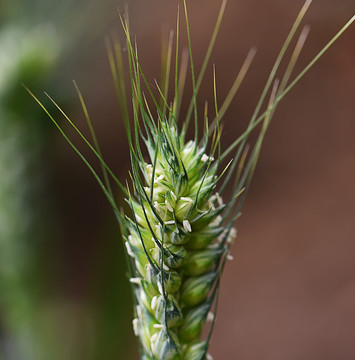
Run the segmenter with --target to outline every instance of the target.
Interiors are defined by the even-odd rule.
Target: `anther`
[[[171,220],[163,222],[166,224],[164,225],[171,225],[175,224],[175,221],[174,220]]]
[[[159,329],[164,328],[164,325],[162,324],[154,324],[153,327]]]
[[[207,322],[212,322],[214,320],[215,316],[213,312],[208,312],[207,317]]]
[[[136,318],[132,320],[133,329],[135,336],[138,336],[139,335],[138,328],[139,322],[137,318]]]
[[[135,278],[130,278],[129,281],[133,284],[140,285],[141,283],[141,279],[137,277],[133,277]]]
[[[156,296],[154,296],[151,301],[151,309],[154,310],[155,310],[157,303],[158,297]]]
[[[183,220],[183,226],[185,231],[188,232],[192,232],[191,224],[190,224],[188,220]]]
[[[126,241],[125,244],[127,251],[128,255],[132,257],[134,257],[134,254],[129,243],[129,242]]]

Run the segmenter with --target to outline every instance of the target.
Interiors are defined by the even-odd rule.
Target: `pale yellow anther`
[[[127,251],[128,255],[132,257],[134,257],[134,254],[128,241],[126,241],[125,244]]]
[[[215,317],[214,313],[210,311],[211,312],[208,312],[207,318],[207,322],[211,322],[213,321]]]
[[[133,284],[140,285],[141,283],[141,279],[136,277],[134,278],[130,278],[129,281]]]
[[[175,221],[173,220],[168,220],[170,221],[165,221],[164,224],[167,225],[171,225],[175,224]]]
[[[183,227],[186,232],[192,232],[191,224],[190,224],[188,220],[183,220]]]
[[[132,320],[133,329],[135,336],[138,336],[139,334],[138,328],[139,322],[137,318],[136,318]]]
[[[154,296],[151,301],[151,309],[154,310],[156,309],[157,304],[158,296]]]
[[[201,156],[201,161],[204,162],[210,161],[214,161],[214,158],[209,156],[205,154],[203,154],[202,158]]]
[[[159,329],[164,328],[164,325],[162,324],[154,324],[153,327]]]

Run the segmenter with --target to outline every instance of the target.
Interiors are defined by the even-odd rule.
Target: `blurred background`
[[[143,68],[151,84],[160,74],[161,43],[175,26],[178,0],[85,1],[3,0],[0,4],[0,360],[138,359],[131,323],[131,297],[125,274],[125,264],[119,231],[109,205],[88,170],[21,85],[25,83],[48,107],[90,161],[94,161],[90,153],[42,93],[46,90],[87,135],[86,124],[72,82],[76,80],[84,95],[105,158],[122,182],[127,178],[129,163],[127,144],[106,54],[105,37],[112,33],[124,40],[115,8],[129,4],[131,31],[136,36]],[[264,360],[351,360],[355,358],[355,186],[355,30],[353,25],[280,104],[266,138],[257,169],[241,218],[237,222],[238,236],[232,251],[235,260],[227,265],[222,284],[219,309],[210,351],[215,359]],[[220,103],[227,93],[250,47],[256,45],[259,50],[246,79],[225,117],[225,129],[222,140],[225,148],[242,132],[253,111],[277,54],[303,2],[297,0],[229,1],[205,81],[200,92],[200,110],[207,99],[212,104],[212,63],[216,63],[218,95]],[[355,0],[323,0],[312,3],[303,23],[311,25],[311,31],[295,71],[299,72],[355,12]],[[192,0],[188,3],[195,67],[201,66],[219,9],[220,1]],[[191,85],[188,81],[183,105],[185,110],[191,94]],[[183,31],[181,45],[186,45]]]

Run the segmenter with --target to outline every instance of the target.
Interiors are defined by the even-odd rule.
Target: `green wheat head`
[[[279,81],[275,75],[310,3],[306,0],[276,60],[256,108],[245,131],[225,151],[221,150],[221,120],[244,78],[255,53],[254,48],[250,51],[230,91],[222,105],[217,104],[216,83],[214,79],[214,119],[209,123],[208,118],[209,110],[206,104],[202,115],[197,107],[197,97],[218,31],[226,5],[225,0],[221,8],[206,56],[199,74],[195,77],[186,4],[184,9],[189,49],[187,56],[182,55],[180,62],[179,43],[179,15],[177,22],[175,48],[175,58],[173,62],[173,37],[171,33],[165,55],[162,82],[154,84],[160,94],[157,99],[143,73],[138,58],[137,45],[131,41],[127,15],[120,17],[125,34],[130,74],[130,92],[126,91],[121,45],[118,40],[108,40],[109,59],[128,138],[132,169],[129,183],[125,186],[121,184],[103,160],[82,95],[75,83],[93,139],[93,145],[88,141],[59,107],[53,102],[81,136],[100,161],[103,172],[103,180],[69,139],[50,114],[44,109],[69,143],[93,173],[113,208],[120,226],[126,249],[130,280],[135,300],[133,326],[134,332],[139,339],[142,360],[200,360],[212,358],[207,352],[215,317],[220,280],[226,261],[231,258],[230,248],[236,236],[234,224],[240,213],[257,161],[264,136],[278,103],[317,61],[354,20],[354,16],[318,54],[293,81],[288,81],[308,33],[308,26],[303,29],[284,73]],[[193,95],[185,118],[181,120],[180,111],[188,63],[188,56],[191,68]],[[109,180],[110,176],[122,191],[131,211],[124,213],[115,202]],[[174,69],[174,93],[171,99],[168,92],[171,69]],[[247,143],[248,136],[253,131],[260,131],[252,148]],[[208,320],[212,322],[206,339],[201,338],[202,328]],[[228,184],[232,190],[228,200],[224,202],[222,196]],[[194,138],[188,140],[188,130],[193,118]],[[261,107],[268,98],[268,104],[264,112]],[[202,122],[204,128],[199,133],[199,126]]]

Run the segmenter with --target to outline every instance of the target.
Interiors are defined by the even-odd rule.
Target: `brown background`
[[[350,360],[355,359],[355,140],[355,29],[353,25],[292,91],[278,108],[264,144],[259,164],[241,217],[237,223],[238,237],[232,251],[235,260],[227,265],[222,285],[219,309],[210,351],[215,359],[262,360]],[[61,222],[61,242],[53,247],[56,254],[54,292],[69,299],[80,308],[99,289],[110,288],[111,284],[102,269],[102,264],[124,260],[119,256],[113,256],[112,251],[122,254],[118,234],[108,205],[88,171],[63,140],[58,136],[55,155],[58,216]],[[234,1],[230,0],[212,57],[217,69],[217,82],[220,99],[225,96],[249,48],[256,44],[258,53],[245,82],[225,118],[224,144],[228,144],[240,134],[252,112],[283,41],[303,1],[279,0],[264,0]],[[68,92],[73,91],[69,81],[75,77],[83,89],[106,159],[123,181],[129,168],[127,146],[109,69],[102,37],[89,48],[80,49],[79,59],[67,69]],[[161,35],[174,26],[178,1],[154,0],[150,1],[132,0],[129,4],[132,32],[136,35],[143,67],[150,81],[159,76]],[[303,22],[311,25],[311,32],[296,70],[297,74],[354,13],[355,1],[325,0],[313,3]],[[201,65],[220,5],[219,1],[188,1],[194,55],[197,68]],[[113,321],[128,329],[130,340],[123,344],[115,341],[118,332],[108,332],[114,348],[100,359],[134,359],[135,353],[129,319],[121,312]],[[200,96],[201,105],[206,98],[212,103],[212,69],[210,65]],[[122,275],[119,280],[109,279],[117,288],[116,299],[130,298]],[[116,31],[124,38],[117,19],[108,25],[107,32]],[[78,124],[84,124],[79,106],[70,113]],[[124,307],[124,312],[130,316],[130,303]],[[75,336],[83,332],[80,326]]]

